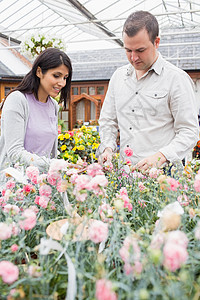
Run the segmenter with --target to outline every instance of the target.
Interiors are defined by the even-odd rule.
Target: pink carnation
[[[138,202],[140,206],[144,208],[145,207],[147,206],[145,201],[142,199],[138,199]]]
[[[179,182],[173,178],[169,177],[171,178],[167,178],[167,183],[168,183],[170,187],[167,189],[173,191],[177,191],[177,189],[179,186]]]
[[[77,201],[84,202],[85,201],[87,197],[87,193],[78,192],[75,194]]]
[[[124,268],[126,275],[132,274],[132,275],[136,274],[140,274],[142,271],[142,263],[139,261],[135,261],[131,266],[131,264],[126,262],[124,265]]]
[[[104,203],[100,206],[99,207],[98,211],[101,218],[103,222],[109,222],[113,220],[113,211],[110,205],[106,203]]]
[[[162,245],[163,245],[165,241],[165,237],[164,233],[161,232],[155,235],[153,235],[153,238],[151,242],[150,247],[152,249],[160,249]]]
[[[38,278],[42,276],[41,269],[39,266],[35,265],[30,265],[28,268],[28,273],[30,277]]]
[[[179,230],[175,230],[177,231],[172,231],[168,233],[167,239],[167,243],[168,243],[171,242],[169,243],[177,244],[186,248],[187,248],[188,242],[189,242],[187,237],[185,233]]]
[[[129,199],[128,197],[125,201],[124,199],[124,208],[128,208],[128,211],[132,211],[133,206],[132,205],[129,201]]]
[[[129,157],[133,155],[133,150],[129,147],[125,147],[124,150],[125,155]]]
[[[87,174],[92,177],[95,177],[97,175],[104,175],[102,168],[102,166],[101,165],[97,163],[94,163],[90,165],[86,168],[87,170]]]
[[[61,193],[66,191],[67,190],[68,184],[67,180],[62,180],[60,181],[59,181],[56,187],[59,192]]]
[[[39,169],[37,167],[33,166],[29,166],[28,168],[27,166],[26,173],[27,177],[35,184],[37,184],[37,179],[39,175]]]
[[[47,178],[47,174],[42,174],[40,175],[39,175],[37,179],[39,185],[40,184],[41,184],[45,182]]]
[[[2,222],[0,222],[0,240],[5,240],[11,237],[12,233],[12,226]]]
[[[77,173],[77,171],[71,176],[70,181],[72,184],[75,184],[79,176]]]
[[[196,192],[200,192],[200,174],[199,173],[195,176],[194,187],[194,188]]]
[[[152,178],[157,178],[161,171],[158,169],[154,167],[150,169],[149,172],[149,176]]]
[[[168,269],[173,272],[180,268],[182,264],[183,264],[187,261],[188,255],[186,248],[182,246],[175,243],[169,242],[167,242],[164,247],[163,249],[164,259],[163,265]]]
[[[145,185],[140,181],[139,183],[138,181],[138,185],[140,192],[141,192],[145,190]]]
[[[128,196],[128,193],[126,187],[122,187],[119,191],[120,196],[124,196],[122,195]]]
[[[43,196],[50,197],[51,193],[52,193],[52,189],[49,185],[45,184],[41,185],[41,187],[39,188],[39,192],[40,196]]]
[[[189,200],[186,194],[185,194],[178,196],[177,199],[180,204],[180,205],[184,206],[188,206],[190,201]]]
[[[64,170],[67,168],[68,164],[68,162],[63,159],[54,159],[51,161],[50,168],[50,173],[52,173]]]
[[[17,244],[13,244],[11,247],[11,251],[14,252],[16,252],[18,249],[19,248]]]
[[[0,264],[0,276],[1,276],[4,283],[11,284],[17,280],[19,275],[19,271],[17,266],[16,266],[12,263],[8,261],[1,261]]]
[[[83,175],[79,175],[76,179],[76,189],[79,191],[84,189],[88,189],[88,187],[90,180],[88,175],[81,174]]]
[[[31,209],[25,209],[23,213],[22,212],[22,216],[23,220],[19,221],[20,228],[25,230],[29,230],[35,227],[37,218],[36,215],[36,213]]]
[[[12,235],[14,236],[16,236],[20,233],[21,229],[17,226],[18,225],[14,222],[11,223]]]
[[[24,194],[28,194],[32,191],[34,191],[34,186],[31,184],[26,184],[25,186],[24,184],[23,191],[26,193]]]
[[[139,260],[140,258],[140,249],[138,245],[136,238],[130,237],[129,236],[125,238],[123,245],[119,251],[119,253],[122,259],[125,263],[127,262],[131,263]]]
[[[97,300],[117,300],[117,296],[115,292],[112,291],[112,285],[111,281],[104,279],[99,279],[96,283],[96,291],[95,295]]]
[[[6,184],[6,189],[8,189],[12,190],[15,186],[15,181],[14,183],[13,179],[9,180],[8,180]]]
[[[59,173],[55,171],[51,172],[49,170],[47,177],[47,179],[48,183],[54,186],[62,179],[61,177],[61,173],[60,175]]]
[[[22,201],[24,199],[23,188],[22,190],[21,188],[17,190],[15,194],[14,200],[17,201]]]
[[[89,239],[93,241],[95,243],[99,243],[106,240],[108,236],[108,224],[104,223],[103,222],[98,220],[94,220],[91,225],[89,229]]]
[[[106,177],[104,176],[106,175],[96,175],[96,176],[92,178],[89,184],[90,189],[94,189],[94,190],[98,188],[99,186],[104,187],[106,187],[108,183],[108,181]]]
[[[43,208],[47,208],[48,204],[50,199],[49,198],[45,196],[40,196],[42,197],[39,197],[38,205],[42,207]]]
[[[18,214],[20,210],[18,206],[17,205],[7,204],[3,207],[3,211],[6,213],[11,214],[9,215],[13,216]]]

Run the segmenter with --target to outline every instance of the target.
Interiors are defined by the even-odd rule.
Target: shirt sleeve
[[[174,128],[175,134],[174,138],[171,143],[161,148],[159,151],[165,156],[167,160],[173,163],[181,160],[186,157],[189,151],[191,151],[196,144],[199,138],[199,130],[198,117],[195,98],[193,82],[185,72],[181,72],[183,73],[177,75],[170,92],[170,107],[172,115],[174,119]]]
[[[115,101],[114,87],[115,73],[114,74],[109,83],[108,90],[102,107],[100,116],[99,121],[100,131],[100,135],[101,143],[98,148],[96,152],[96,157],[98,157],[102,154],[105,149],[106,148],[110,147],[115,152],[117,148],[117,143],[116,143],[118,132],[118,125],[116,108]]]
[[[14,164],[18,162],[24,165],[34,165],[38,167],[42,171],[48,167],[50,160],[45,157],[41,157],[35,154],[33,154],[25,150],[24,145],[24,140],[27,121],[28,115],[28,103],[26,103],[27,100],[23,94],[19,92],[12,92],[8,97],[5,102],[2,113],[3,123],[3,129],[2,127],[5,143],[5,148],[7,157],[11,164]]]

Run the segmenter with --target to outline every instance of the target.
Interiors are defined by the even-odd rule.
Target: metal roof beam
[[[74,0],[65,0],[67,1],[71,4],[77,9],[81,12],[81,14],[85,16],[90,22],[94,22],[95,25],[107,35],[110,37],[114,37],[114,41],[122,47],[123,45],[122,41],[115,36],[101,21],[97,20],[98,19],[79,2],[80,1]],[[95,19],[95,23],[94,21]]]

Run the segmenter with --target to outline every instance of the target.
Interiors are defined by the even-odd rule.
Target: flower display
[[[69,131],[59,134],[58,139],[58,145],[59,157],[69,161],[73,163],[81,163],[84,161],[89,163],[97,161],[96,157],[95,156],[96,149],[97,149],[100,143],[100,139],[99,134],[97,131],[96,126],[82,126],[81,128],[73,131]]]
[[[52,36],[46,33],[39,32],[35,32],[28,36],[20,43],[21,51],[24,55],[26,55],[31,59],[35,58],[38,55],[43,51],[48,48],[52,47],[53,48],[57,48],[63,50],[64,52],[66,48],[65,45],[60,37],[58,37],[55,35]]]
[[[114,300],[137,299],[195,299],[199,294],[199,275],[200,227],[199,190],[198,186],[199,176],[198,161],[192,161],[180,174],[180,170],[174,171],[174,176],[165,175],[159,170],[152,168],[148,174],[144,174],[130,170],[126,173],[125,162],[120,162],[118,154],[113,157],[112,163],[113,168],[104,168],[95,161],[90,162],[79,157],[74,164],[72,159],[53,159],[46,173],[40,173],[36,167],[30,166],[25,169],[23,174],[24,181],[20,181],[17,177],[8,177],[0,197],[0,281],[1,299],[72,299],[103,300],[110,299]],[[83,128],[73,134],[68,133],[70,137],[78,136],[82,139],[93,130]]]

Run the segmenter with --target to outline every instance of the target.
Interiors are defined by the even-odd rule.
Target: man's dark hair
[[[137,11],[129,15],[129,16],[125,22],[123,28],[123,33],[126,33],[129,37],[133,37],[141,30],[145,28],[149,36],[150,41],[154,44],[156,38],[159,34],[159,27],[157,19],[150,13],[146,11]]]

